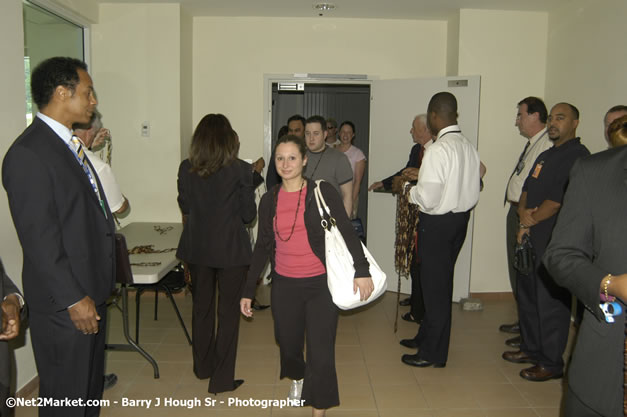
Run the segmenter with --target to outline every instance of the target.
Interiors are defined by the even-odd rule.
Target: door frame
[[[263,116],[264,124],[263,129],[264,133],[263,148],[263,157],[267,162],[271,156],[272,130],[272,84],[282,82],[290,83],[293,82],[301,82],[311,84],[338,84],[367,85],[372,86],[372,82],[379,78],[366,75],[336,74],[291,74],[264,74],[264,91],[263,95],[264,99],[263,107],[264,117]],[[369,131],[371,126],[367,126]]]

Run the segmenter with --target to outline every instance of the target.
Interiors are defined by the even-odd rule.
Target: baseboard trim
[[[514,300],[513,293],[511,292],[483,292],[479,293],[471,293],[470,296],[472,298],[477,298],[485,301],[489,301]]]
[[[39,385],[39,377],[37,374],[33,379],[24,385],[21,389],[17,391],[16,396],[16,397],[23,398],[27,398],[31,397],[34,392],[38,389]]]

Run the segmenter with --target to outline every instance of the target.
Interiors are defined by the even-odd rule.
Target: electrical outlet
[[[144,137],[150,137],[150,124],[148,121],[144,121],[141,126],[141,136]]]

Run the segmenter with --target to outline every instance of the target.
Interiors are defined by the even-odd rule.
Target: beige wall
[[[181,9],[180,17],[181,21],[180,26],[181,30],[180,43],[181,62],[180,67],[180,93],[181,97],[180,108],[180,159],[186,159],[191,141],[191,137],[193,130],[193,32],[193,17]]]
[[[608,109],[617,104],[627,104],[627,54],[625,44],[627,37],[627,25],[624,20],[627,15],[627,3],[623,0],[606,0],[601,3],[591,0],[573,0],[567,6],[549,14],[546,97],[551,105],[561,101],[571,102],[580,109],[580,122],[577,133],[582,138],[582,142],[593,152],[605,149],[606,145],[603,135],[603,117]]]
[[[131,214],[124,219],[124,223],[135,221],[180,221],[180,215],[176,200],[176,180],[180,156],[181,116],[181,27],[180,6],[176,4],[135,4],[123,5],[103,4],[100,8],[99,23],[92,26],[92,74],[97,92],[104,125],[111,129],[114,147],[112,166],[121,189],[131,203]],[[150,123],[150,137],[141,137],[141,125],[145,120]]]
[[[264,117],[263,100],[264,74],[309,73],[360,74],[389,79],[446,75],[446,21],[427,21],[348,19],[227,18],[197,17],[194,21],[194,124],[207,113],[219,112],[225,114],[239,134],[242,145],[240,153],[241,158],[255,159],[262,154]],[[417,103],[417,108],[424,108],[423,103]]]
[[[459,38],[460,16],[459,10],[452,16],[448,18],[447,25],[447,59],[446,76],[457,76],[459,73]]]
[[[484,179],[485,188],[481,195],[479,204],[475,212],[475,221],[471,278],[471,292],[498,292],[511,290],[507,273],[505,243],[505,222],[506,210],[503,206],[503,199],[506,183],[524,146],[524,140],[514,126],[517,102],[529,95],[544,96],[546,57],[547,27],[548,15],[544,13],[517,12],[462,9],[460,13],[459,48],[459,75],[481,75],[480,125],[478,142],[480,157],[487,167],[487,175]]]
[[[43,0],[46,2],[51,2],[60,5],[64,10],[74,14],[81,17],[81,18],[93,23],[98,21],[99,7],[98,0]],[[45,3],[43,3],[43,4],[45,8]]]

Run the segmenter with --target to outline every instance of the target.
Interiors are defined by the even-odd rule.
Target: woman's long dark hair
[[[204,178],[216,172],[225,166],[233,162],[237,157],[239,146],[236,134],[233,130],[229,121],[223,114],[208,114],[200,121],[195,130],[192,139],[189,158],[192,167],[190,171]]]

